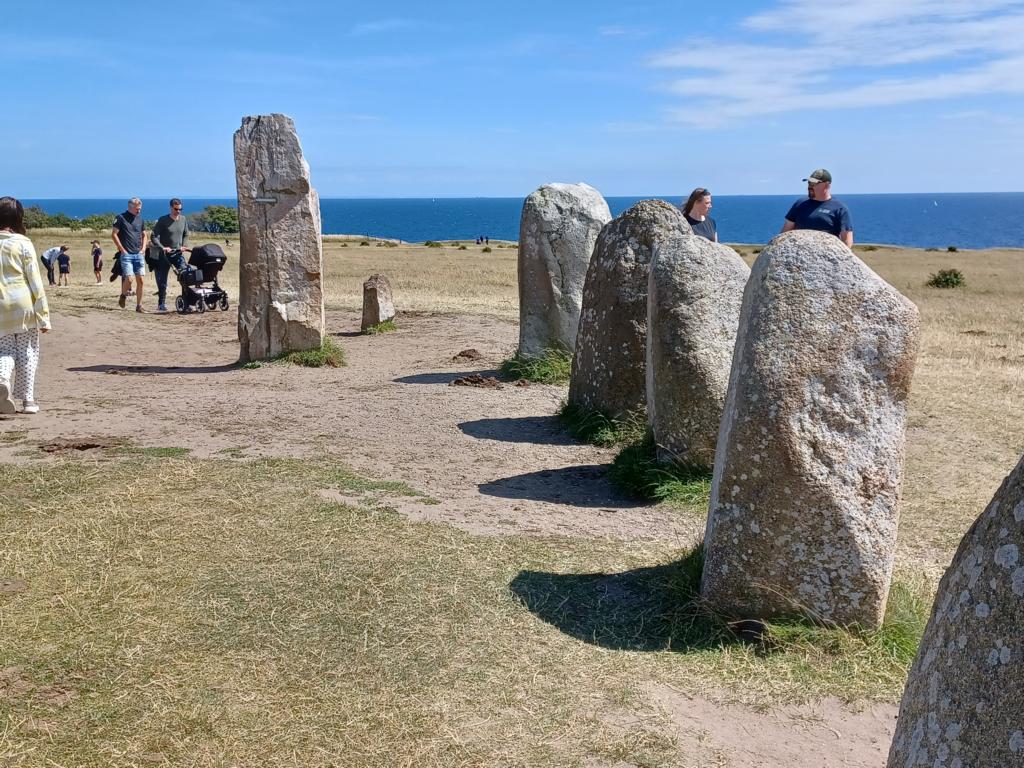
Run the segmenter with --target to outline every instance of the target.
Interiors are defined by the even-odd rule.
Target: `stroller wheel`
[[[178,296],[175,301],[175,307],[176,311],[180,314],[185,314],[188,310],[184,297]]]
[[[206,312],[206,304],[204,299],[201,296],[196,303],[195,308],[197,312],[202,313]]]
[[[227,296],[223,296],[220,300],[219,304],[221,311],[227,311],[229,307],[229,301]]]

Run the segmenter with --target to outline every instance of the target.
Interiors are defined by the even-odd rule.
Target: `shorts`
[[[62,274],[70,274],[70,268],[68,267],[60,267],[59,269],[59,273]]]
[[[120,258],[122,277],[141,276],[145,274],[145,270],[143,257],[141,253],[121,253]]]
[[[103,261],[101,260],[94,260],[94,271],[101,271],[103,267]]]

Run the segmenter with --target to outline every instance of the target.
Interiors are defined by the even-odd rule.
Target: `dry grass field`
[[[676,610],[686,595],[680,539],[618,538],[584,533],[482,535],[440,522],[414,522],[398,511],[404,498],[438,509],[455,501],[423,494],[405,458],[352,473],[326,435],[307,458],[254,457],[241,447],[222,449],[215,458],[191,456],[189,440],[155,447],[114,440],[91,457],[42,457],[30,425],[0,420],[0,444],[17,448],[0,476],[0,765],[578,766],[582,768],[771,765],[878,765],[909,660],[889,644],[826,632],[798,634],[769,653],[699,635],[692,615]],[[933,585],[959,540],[1024,450],[1024,250],[936,252],[859,246],[858,254],[922,310],[922,346],[913,383],[898,567],[901,605]],[[490,254],[471,242],[435,248],[328,237],[324,244],[327,304],[335,313],[360,307],[362,280],[376,271],[389,275],[400,311],[469,315],[460,325],[505,326],[517,316],[516,249],[492,241]],[[876,718],[841,724],[818,711],[791,710],[792,724],[762,739],[781,755],[788,747],[801,755],[773,762],[712,739],[721,708],[694,725],[667,702],[687,696],[727,703],[751,723],[776,702],[819,702],[833,696]],[[54,307],[66,317],[127,327],[139,318],[114,311],[112,289],[92,287],[87,241],[106,235],[34,232],[37,250],[67,241],[73,248],[73,285],[52,293]],[[955,266],[965,274],[966,286],[948,291],[924,287],[930,273]],[[277,370],[234,371],[251,393],[285,379]],[[216,365],[193,368],[189,386],[217,389]],[[225,285],[237,296],[237,238],[232,235]],[[138,379],[139,386],[166,391],[171,374]],[[351,392],[351,409],[363,398],[384,397],[379,386]],[[505,503],[502,515],[526,514],[529,500]],[[701,508],[673,510],[699,528]],[[836,757],[859,738],[864,749],[852,756]],[[111,389],[128,376],[98,376]],[[736,246],[752,262],[754,246]],[[313,386],[341,386],[321,376]],[[482,454],[457,457],[472,465]],[[438,454],[437,466],[457,459]]]

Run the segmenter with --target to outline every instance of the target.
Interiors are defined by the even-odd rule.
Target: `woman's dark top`
[[[711,241],[715,241],[717,232],[715,221],[710,217],[706,217],[702,222],[692,218],[687,214],[684,214],[687,221],[691,226],[693,233]]]

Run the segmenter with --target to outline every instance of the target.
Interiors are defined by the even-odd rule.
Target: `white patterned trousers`
[[[37,328],[23,333],[0,335],[0,379],[8,384],[13,400],[34,401],[34,383],[39,360],[39,332]]]

